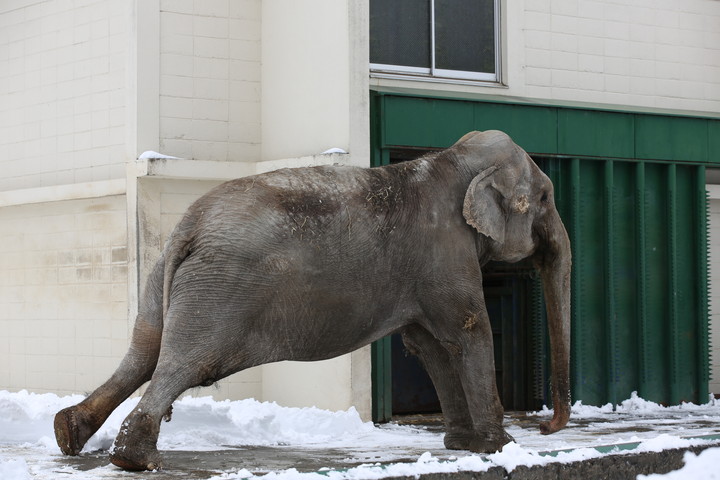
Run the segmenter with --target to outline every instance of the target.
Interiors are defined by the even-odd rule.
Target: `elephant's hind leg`
[[[65,455],[78,455],[88,440],[102,425],[114,410],[138,388],[150,379],[157,363],[162,332],[162,310],[161,306],[162,286],[162,260],[156,267],[147,284],[142,309],[137,318],[130,347],[120,365],[110,378],[79,404],[66,408],[57,413],[54,420],[54,428],[57,444]]]
[[[114,448],[110,453],[110,461],[115,465],[126,470],[134,471],[147,470],[156,470],[162,468],[162,458],[157,449],[157,443],[161,422],[177,397],[187,389],[199,386],[206,386],[210,384],[206,360],[200,360],[199,352],[185,351],[180,356],[177,348],[170,346],[172,342],[165,338],[156,370],[148,387],[137,407],[124,420],[114,444]]]
[[[163,418],[179,395],[190,388],[210,385],[228,375],[253,365],[245,364],[242,359],[233,359],[231,352],[236,343],[234,336],[226,331],[213,332],[207,319],[218,318],[221,314],[215,301],[210,297],[206,303],[191,301],[191,309],[180,300],[171,305],[167,313],[158,361],[150,382],[139,403],[123,422],[110,455],[110,462],[126,470],[154,470],[162,468],[162,458],[157,449],[157,442]],[[204,312],[204,316],[195,316],[196,311]]]

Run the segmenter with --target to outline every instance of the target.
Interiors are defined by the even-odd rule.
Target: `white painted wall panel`
[[[129,1],[96,0],[79,4],[50,1],[16,1],[0,3],[0,123],[0,191],[72,183],[107,180],[124,177],[126,48],[130,22]]]
[[[118,364],[128,347],[126,221],[125,200],[121,195],[94,199],[12,206],[0,208],[0,243],[4,246],[0,258],[0,342],[0,388],[15,390],[26,389],[36,392],[74,393],[90,391],[106,380]]]
[[[165,153],[183,158],[219,161],[258,161],[260,157],[261,132],[260,103],[261,98],[260,73],[260,0],[236,1],[221,0],[213,2],[195,1],[186,2],[160,1],[160,148]]]
[[[720,198],[712,198],[710,204],[709,231],[710,229],[709,243],[710,255],[709,253],[710,271],[710,291],[708,296],[710,305],[710,349],[711,354],[709,391],[716,394],[720,394]]]

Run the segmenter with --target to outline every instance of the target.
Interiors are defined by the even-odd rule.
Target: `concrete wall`
[[[261,23],[261,0],[183,1],[166,0],[159,3],[160,61],[159,94],[160,148],[164,153],[184,158],[217,161],[256,161],[260,159],[261,133],[260,125],[261,75],[260,57]],[[157,35],[157,31],[149,29],[145,35]]]
[[[0,191],[43,186],[123,178],[125,157],[125,86],[130,3],[126,0],[91,0],[76,2],[9,0],[0,3],[0,150]]]
[[[589,0],[535,0],[503,1],[502,35],[504,48],[504,87],[487,87],[468,85],[454,85],[375,78],[371,79],[371,85],[421,89],[466,94],[505,95],[530,98],[544,102],[578,102],[620,106],[625,109],[644,108],[672,109],[716,113],[720,111],[720,2],[700,0],[629,0],[612,2]]]
[[[94,198],[0,207],[0,244],[4,245],[0,257],[0,343],[0,388],[64,394],[90,391],[108,378],[126,351],[128,342],[127,301],[126,222],[125,199],[121,194]]]
[[[366,1],[354,2],[346,0],[315,0],[304,2],[289,0],[262,1],[262,160],[269,160],[318,154],[332,147],[342,148],[351,154],[347,162],[369,167],[368,45],[368,5]]]

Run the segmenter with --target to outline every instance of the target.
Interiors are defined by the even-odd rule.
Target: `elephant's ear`
[[[500,203],[500,197],[505,196],[493,178],[494,174],[500,167],[493,166],[484,170],[473,179],[469,186],[464,199],[463,214],[468,224],[475,228],[478,232],[500,243],[504,243],[506,216]]]

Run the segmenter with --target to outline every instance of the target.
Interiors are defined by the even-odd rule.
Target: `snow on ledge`
[[[333,147],[321,153],[322,155],[333,154],[348,154],[348,152],[341,148],[335,147]]]
[[[160,153],[153,151],[144,151],[138,158],[138,160],[159,159],[180,159],[179,157],[171,156]]]

